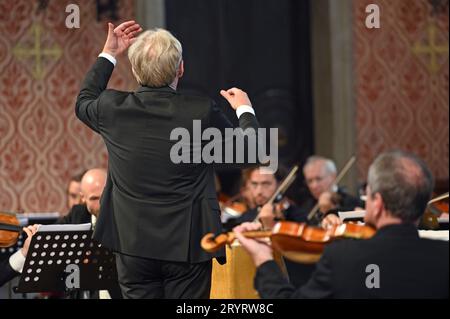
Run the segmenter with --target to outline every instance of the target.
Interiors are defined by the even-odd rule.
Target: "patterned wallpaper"
[[[107,165],[106,151],[100,138],[87,129],[74,115],[74,105],[81,81],[103,46],[106,34],[106,22],[108,18],[103,16],[101,21],[97,23],[97,12],[96,1],[90,0],[67,1],[59,0],[38,1],[24,0],[0,0],[0,210],[51,211],[66,211],[66,185],[70,177],[88,168]],[[136,85],[129,70],[127,58],[120,58],[109,87],[125,90],[133,89]],[[67,29],[65,25],[66,14],[65,9],[69,3],[77,3],[80,9],[80,29]],[[121,21],[134,17],[134,1],[118,1],[118,16]]]
[[[74,103],[81,80],[103,46],[106,29],[106,18],[97,23],[96,1],[91,0],[65,1],[0,0],[0,210],[51,211],[65,211],[65,188],[69,177],[87,168],[107,165],[107,155],[101,140],[74,117]],[[384,150],[398,147],[412,151],[425,159],[439,179],[448,179],[449,170],[448,39],[449,24],[448,9],[443,14],[431,15],[432,8],[428,0],[354,0],[354,50],[357,117],[357,149],[359,178],[364,179],[369,165],[375,156]],[[120,59],[109,87],[131,91],[136,85],[129,70],[129,64],[126,58]],[[381,11],[381,29],[368,30],[365,26],[365,6],[370,3],[379,4]],[[64,23],[67,15],[65,8],[68,3],[77,3],[81,11],[81,29],[67,29]],[[125,20],[134,16],[133,1],[119,0],[118,19]]]
[[[399,148],[414,152],[426,161],[431,168],[437,179],[448,180],[449,172],[449,57],[448,49],[449,33],[448,7],[436,14],[432,14],[432,6],[428,0],[354,0],[354,67],[356,88],[357,148],[359,176],[361,180],[365,178],[368,167],[373,159],[381,152],[393,148]],[[365,8],[370,2],[380,6],[381,29],[367,29],[364,23],[366,15]]]

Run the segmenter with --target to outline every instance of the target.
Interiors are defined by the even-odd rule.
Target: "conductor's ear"
[[[183,59],[180,63],[180,65],[178,69],[177,76],[179,78],[181,78],[183,76],[184,72],[184,63]]]

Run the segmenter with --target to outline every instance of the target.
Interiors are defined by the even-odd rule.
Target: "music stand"
[[[38,292],[66,292],[76,290],[108,290],[112,288],[117,280],[117,272],[115,264],[115,257],[112,252],[92,240],[91,224],[83,224],[79,225],[42,225],[32,239],[18,287],[17,292],[25,293]],[[79,269],[79,287],[67,287],[66,278],[73,273],[69,266],[77,265]]]
[[[342,222],[360,222],[364,220],[364,217],[366,213],[365,209],[360,211],[352,211],[342,212],[338,212],[338,215]]]

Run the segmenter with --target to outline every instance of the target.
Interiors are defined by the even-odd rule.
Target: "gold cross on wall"
[[[42,29],[39,24],[33,24],[29,32],[29,33],[34,39],[34,47],[25,47],[19,44],[16,45],[13,49],[13,54],[19,59],[25,59],[30,57],[34,57],[35,63],[33,71],[33,76],[37,79],[42,79],[44,74],[42,63],[42,59],[46,56],[52,57],[56,59],[56,60],[60,58],[62,54],[62,50],[58,45],[54,45],[49,48],[42,48],[41,44],[41,39]]]
[[[449,50],[448,43],[444,45],[438,45],[436,42],[436,28],[433,22],[428,25],[428,41],[429,41],[428,45],[422,45],[417,42],[413,48],[413,52],[417,55],[426,54],[430,55],[430,62],[428,65],[429,70],[433,73],[435,73],[439,71],[438,59],[438,55],[443,54],[448,54]]]

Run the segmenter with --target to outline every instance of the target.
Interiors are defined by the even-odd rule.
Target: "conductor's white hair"
[[[181,44],[169,31],[162,29],[153,29],[142,33],[131,46],[129,50],[128,55],[132,68],[132,72],[139,84],[151,87],[160,87],[170,85],[174,80],[182,60],[182,48]]]

